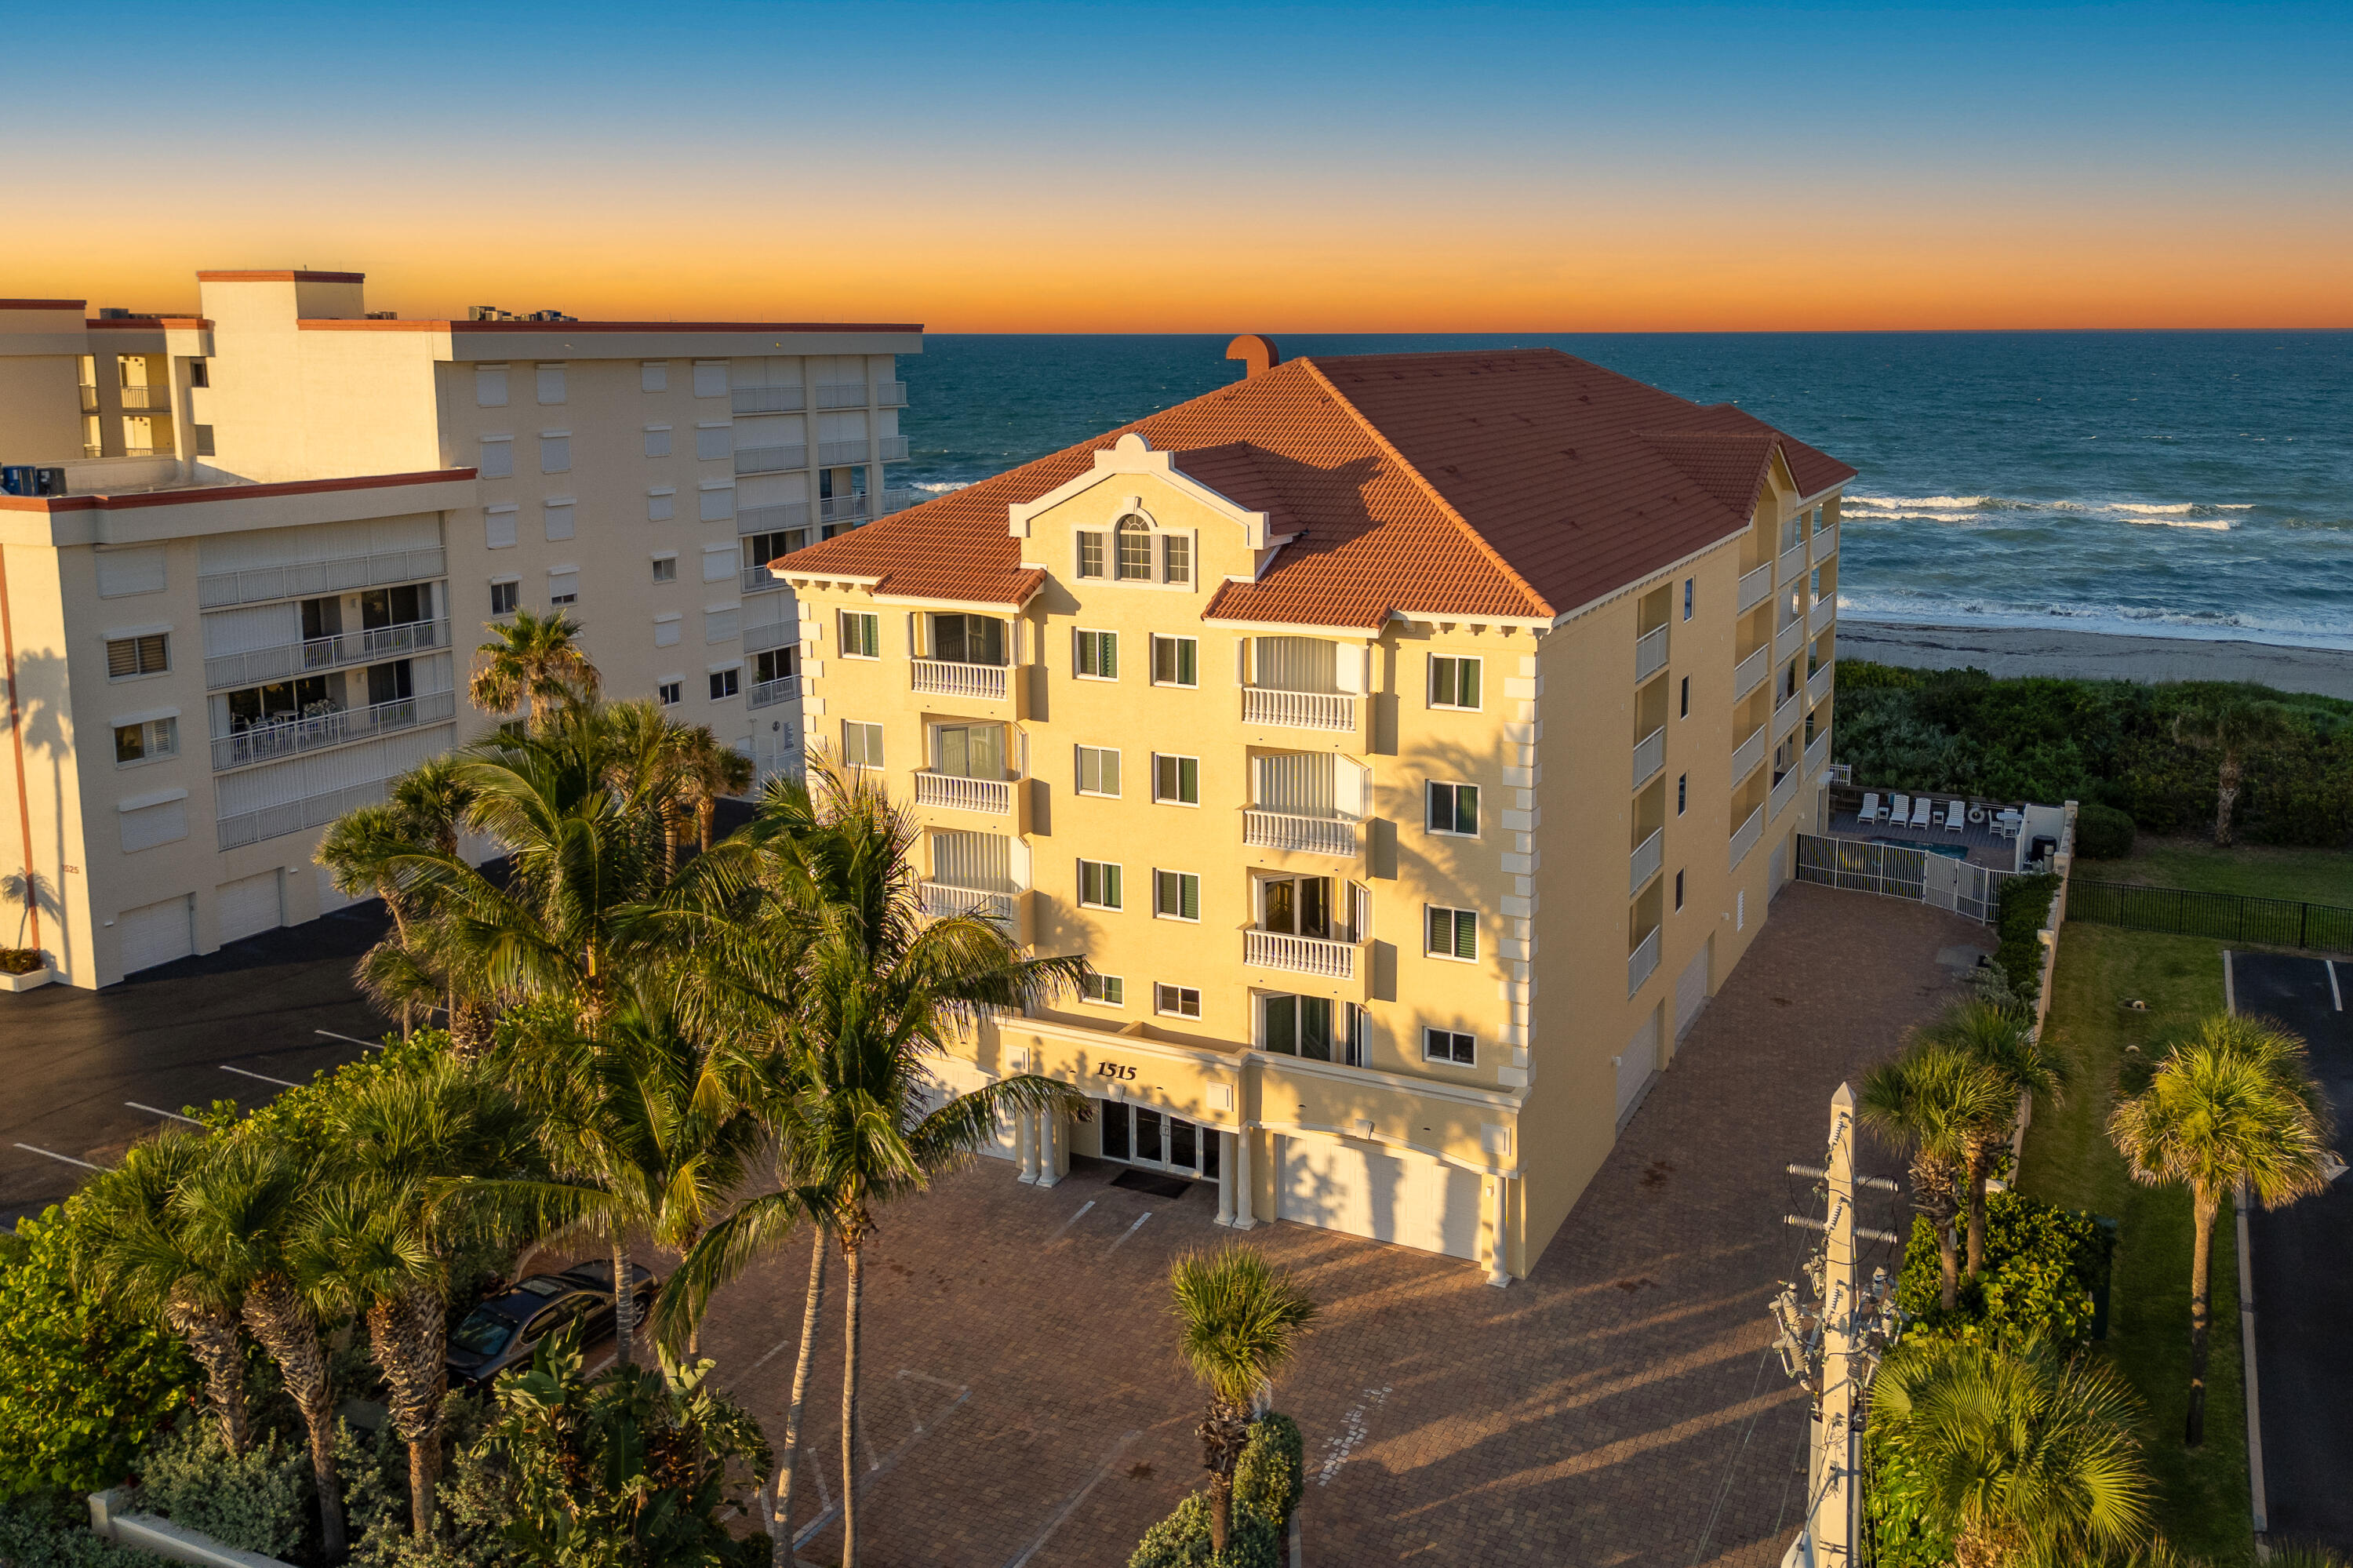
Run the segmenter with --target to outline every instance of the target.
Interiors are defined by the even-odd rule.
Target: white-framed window
[[[1169,584],[1189,584],[1192,578],[1191,539],[1188,535],[1165,534],[1160,536],[1161,570],[1160,580]]]
[[[1085,630],[1075,631],[1074,674],[1082,679],[1116,680],[1118,676],[1118,635],[1115,631]]]
[[[845,765],[856,768],[878,769],[883,768],[883,729],[880,722],[846,721],[842,723],[842,755]]]
[[[153,632],[107,641],[106,644],[109,680],[121,680],[164,673],[170,669],[168,633]]]
[[[677,706],[682,702],[682,680],[671,680],[659,683],[657,687],[657,702],[663,706]]]
[[[512,503],[486,508],[484,517],[486,549],[511,548],[516,545],[518,507]]]
[[[1190,637],[1173,637],[1155,635],[1152,639],[1152,684],[1192,688],[1198,685],[1198,639]]]
[[[513,614],[519,609],[520,578],[501,578],[490,581],[491,614],[493,618]]]
[[[176,716],[164,716],[139,722],[116,726],[113,730],[115,760],[118,767],[131,766],[177,755]]]
[[[741,694],[741,669],[737,666],[708,673],[709,696],[712,701],[732,700]]]
[[[698,398],[725,397],[728,393],[728,366],[725,360],[700,360],[693,363],[692,376],[693,396]]]
[[[739,574],[740,550],[735,544],[714,546],[707,545],[702,547],[702,577],[703,581],[710,582],[735,579]]]
[[[1463,1065],[1475,1065],[1475,1038],[1470,1033],[1426,1027],[1423,1032],[1423,1060]]]
[[[1108,529],[1082,529],[1073,531],[1073,574],[1082,580],[1108,578],[1128,584],[1189,587],[1194,579],[1194,536],[1190,532],[1161,531],[1147,514],[1131,510],[1115,519]]]
[[[1113,1007],[1124,1007],[1124,982],[1122,977],[1109,976],[1090,970],[1082,978],[1080,992],[1082,1001]]]
[[[1155,802],[1198,806],[1199,800],[1198,758],[1155,753],[1153,757],[1154,799]]]
[[[1082,860],[1078,861],[1078,902],[1082,906],[1117,911],[1124,908],[1122,867],[1116,863]]]
[[[667,458],[672,454],[672,428],[666,425],[648,425],[643,430],[643,455],[648,458]]]
[[[667,392],[669,366],[667,361],[641,361],[640,375],[641,391],[647,393]]]
[[[1201,994],[1198,989],[1165,983],[1155,985],[1155,1012],[1166,1016],[1197,1019],[1200,1017]]]
[[[1343,1048],[1341,1055],[1353,1065],[1357,1062],[1348,1038],[1352,1010],[1345,1003],[1335,1004],[1330,998],[1308,995],[1264,994],[1258,998],[1259,1047],[1269,1052],[1328,1062],[1334,1060],[1335,1040]]]
[[[484,408],[505,408],[509,401],[508,366],[500,365],[478,365],[475,368],[477,407]]]
[[[1687,577],[1683,586],[1682,619],[1687,622],[1694,618],[1695,604],[1695,578]]]
[[[674,552],[653,555],[650,558],[651,580],[656,583],[676,582],[677,578],[677,557]]]
[[[1117,520],[1113,528],[1113,562],[1116,578],[1123,581],[1154,581],[1154,538],[1148,520],[1138,514],[1130,513]]]
[[[536,366],[536,400],[541,405],[560,405],[566,401],[565,365],[561,363],[543,363]]]
[[[840,611],[839,616],[839,630],[842,658],[880,659],[879,613],[873,612]]]
[[[576,568],[552,569],[547,573],[550,606],[560,607],[576,603],[579,590],[579,575]]]
[[[1154,873],[1155,892],[1154,913],[1158,917],[1195,922],[1199,920],[1199,879],[1197,874],[1155,869]]]
[[[673,488],[664,487],[648,491],[647,514],[649,522],[662,522],[671,520],[675,514],[675,493]]]
[[[1081,746],[1076,747],[1076,793],[1117,798],[1121,793],[1121,752],[1117,749]]]
[[[575,502],[568,500],[550,500],[543,503],[544,537],[550,541],[566,540],[575,536]]]
[[[1426,825],[1430,832],[1449,835],[1476,837],[1479,833],[1479,786],[1431,781],[1426,785],[1427,796]]]
[[[179,790],[160,800],[150,797],[138,801],[124,801],[118,808],[121,851],[127,854],[188,838],[185,804],[186,790]]]
[[[799,655],[797,648],[787,646],[776,649],[759,651],[753,655],[753,676],[755,686],[764,686],[778,681],[789,680],[798,675]]]
[[[674,613],[655,617],[653,624],[653,644],[658,647],[676,646],[681,642],[682,634],[682,614]]]
[[[1477,710],[1482,706],[1482,659],[1473,657],[1432,655],[1429,659],[1429,706],[1435,708]]]
[[[702,422],[696,427],[696,456],[699,461],[723,461],[732,457],[732,425],[725,422]]]
[[[1478,956],[1477,920],[1473,911],[1427,905],[1425,928],[1425,955],[1474,962]]]
[[[735,515],[735,496],[733,485],[732,481],[722,483],[705,485],[699,492],[699,516],[702,521],[718,521],[731,519]]]
[[[478,474],[480,479],[501,479],[512,477],[513,471],[513,441],[511,436],[483,437],[479,444]]]
[[[1083,579],[1098,579],[1105,577],[1104,544],[1103,533],[1097,531],[1082,530],[1075,533],[1075,576]]]

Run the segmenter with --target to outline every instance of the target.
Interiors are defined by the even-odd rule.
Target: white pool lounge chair
[[[1915,801],[1908,825],[1915,829],[1926,829],[1931,826],[1930,818],[1934,804],[1930,798],[1924,796]]]
[[[1898,793],[1893,796],[1892,812],[1887,821],[1891,826],[1904,825],[1910,809],[1911,798],[1907,795]]]
[[[1964,800],[1955,800],[1948,803],[1944,827],[1947,832],[1961,833],[1964,830],[1967,808]]]
[[[1884,815],[1881,796],[1874,791],[1864,795],[1858,817],[1859,821],[1866,824],[1880,821]]]

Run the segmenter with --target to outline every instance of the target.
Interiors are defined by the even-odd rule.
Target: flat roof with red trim
[[[0,310],[69,310],[79,312],[88,307],[86,300],[5,299],[0,299]]]
[[[461,321],[440,319],[393,320],[326,318],[299,320],[301,330],[406,331],[532,334],[655,333],[922,333],[923,323],[888,323],[638,322],[604,322]]]
[[[262,484],[228,483],[167,488],[117,494],[97,493],[48,497],[0,496],[0,510],[54,513],[98,509],[114,510],[213,501],[343,492],[468,480],[477,476],[474,467],[447,470]]]
[[[364,281],[366,275],[361,272],[291,270],[202,270],[196,273],[198,281],[291,281],[358,283]]]

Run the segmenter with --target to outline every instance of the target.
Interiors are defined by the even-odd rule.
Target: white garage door
[[[1628,1115],[1638,1104],[1651,1077],[1660,1068],[1659,1013],[1655,1007],[1635,1032],[1616,1063],[1615,1082],[1616,1115],[1621,1128]]]
[[[1711,937],[1678,978],[1675,987],[1675,1037],[1679,1043],[1688,1033],[1708,999],[1708,985],[1712,944]]]
[[[281,924],[280,872],[274,868],[268,872],[219,886],[217,893],[219,939],[223,944],[266,930],[274,929]]]
[[[1311,1138],[1282,1139],[1279,1217],[1299,1223],[1468,1259],[1479,1257],[1480,1210],[1484,1181],[1479,1174],[1416,1155],[1401,1155],[1355,1142]]]
[[[194,948],[190,917],[191,897],[185,895],[119,915],[117,927],[122,949],[122,967],[126,975],[193,954]]]

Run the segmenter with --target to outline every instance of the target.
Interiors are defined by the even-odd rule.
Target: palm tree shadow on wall
[[[61,878],[69,862],[61,797],[63,763],[71,751],[69,713],[61,696],[69,690],[67,662],[63,656],[41,651],[19,652],[16,659],[16,706],[25,750],[45,755],[50,777],[48,795],[53,822],[50,867],[44,869],[31,863],[36,853],[33,844],[16,845],[24,860],[16,874],[30,877],[41,911],[52,916],[51,924],[42,928],[42,944],[59,973],[70,972],[73,963],[70,926],[65,916]],[[22,818],[0,824],[0,832],[14,840],[21,831]],[[19,788],[30,791],[29,779],[19,779]],[[25,769],[29,773],[33,765],[28,758]]]

